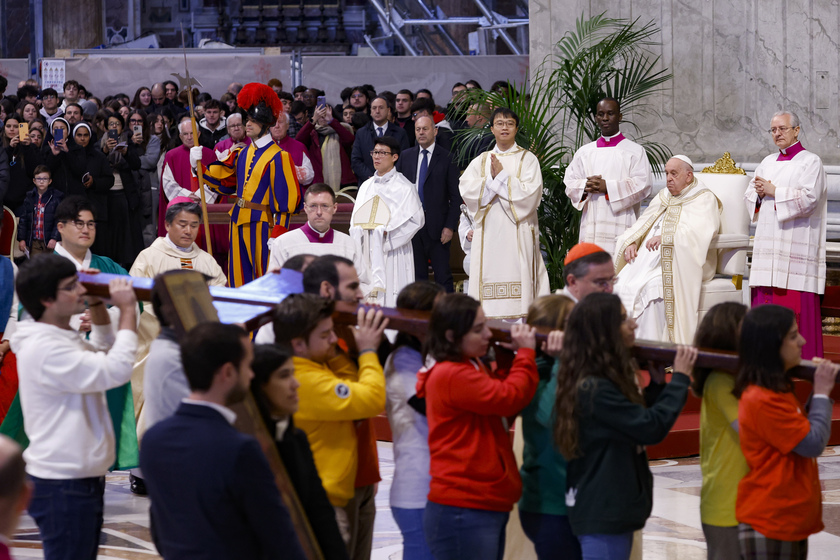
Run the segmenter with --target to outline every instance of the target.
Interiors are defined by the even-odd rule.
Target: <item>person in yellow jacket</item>
[[[354,421],[376,416],[385,409],[385,382],[383,370],[376,353],[388,322],[379,310],[359,311],[357,327],[353,332],[358,351],[358,378],[337,375],[328,365],[336,366],[336,344],[338,339],[335,333],[332,318],[334,303],[312,294],[291,294],[276,307],[273,322],[276,344],[290,347],[294,354],[295,374],[299,383],[299,410],[294,416],[295,424],[307,434],[317,469],[330,502],[336,509],[337,520],[345,540],[349,535],[349,525],[343,508],[354,495],[358,453]]]

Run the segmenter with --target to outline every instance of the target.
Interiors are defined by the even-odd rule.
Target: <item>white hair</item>
[[[227,121],[226,122],[230,123],[230,121],[234,119],[238,119],[241,124],[242,120],[242,116],[241,113],[237,112],[233,112],[230,116],[227,117]]]
[[[191,131],[191,120],[186,118],[184,118],[178,125],[179,134],[180,133],[185,133],[189,131],[184,131],[182,128],[185,123],[189,125]]]
[[[779,111],[773,114],[773,118],[783,116],[790,116],[790,121],[791,127],[800,127],[800,120],[797,114],[791,111]]]

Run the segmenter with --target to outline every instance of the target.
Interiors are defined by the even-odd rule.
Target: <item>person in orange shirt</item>
[[[814,375],[814,389],[807,417],[796,397],[788,372],[800,363],[802,349],[806,342],[799,332],[793,311],[777,305],[763,305],[748,312],[744,319],[739,353],[741,366],[733,392],[739,399],[738,419],[741,448],[750,470],[739,483],[736,507],[742,558],[807,558],[808,536],[823,530],[820,484],[816,457],[820,456],[829,439],[832,405],[829,398],[839,367],[827,361],[820,362]]]

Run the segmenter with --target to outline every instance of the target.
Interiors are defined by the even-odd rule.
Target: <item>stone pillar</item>
[[[83,49],[95,47],[103,43],[102,0],[43,0],[44,42],[44,57],[52,57],[57,49]]]

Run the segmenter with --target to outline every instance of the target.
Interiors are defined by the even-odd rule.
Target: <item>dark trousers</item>
[[[34,493],[28,508],[29,513],[36,523],[42,540],[45,560],[96,560],[103,518],[105,477],[60,480],[54,479],[43,479],[30,476],[34,486]]]
[[[451,241],[445,244],[441,244],[439,235],[433,239],[425,225],[415,235],[412,239],[412,245],[415,267],[415,280],[428,280],[428,264],[430,260],[434,274],[435,282],[443,286],[448,293],[454,292],[453,278],[449,264]]]
[[[537,556],[539,560],[581,560],[581,551],[579,542],[572,532],[568,517],[564,515],[558,515],[535,513],[519,509],[520,522],[526,536],[533,542]]]
[[[347,514],[351,536],[350,541],[347,546],[350,560],[369,560],[372,552],[373,533],[376,510],[375,500],[376,484],[366,486],[355,489],[355,495],[344,508]]]

